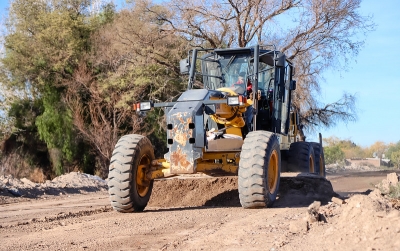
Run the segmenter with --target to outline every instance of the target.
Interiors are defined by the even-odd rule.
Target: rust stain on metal
[[[179,144],[183,146],[186,146],[186,144],[189,138],[191,138],[193,134],[193,130],[189,129],[189,124],[192,123],[192,119],[190,116],[185,122],[184,117],[188,116],[187,115],[187,111],[182,113],[178,113],[173,116],[177,118],[173,121],[178,122],[178,123],[174,125],[174,127],[170,132],[170,138],[172,138]]]
[[[188,139],[188,135],[186,134],[181,133],[177,133],[174,137],[174,140],[178,142],[180,145],[185,146]]]
[[[194,173],[195,164],[193,154],[193,145],[189,143],[189,139],[193,136],[194,132],[193,128],[189,128],[190,123],[192,123],[193,119],[192,114],[188,112],[177,112],[171,116],[169,122],[174,126],[169,132],[168,138],[173,139],[173,143],[169,146],[170,150],[168,159],[171,164],[170,169],[171,173]]]
[[[177,150],[171,153],[170,157],[171,165],[172,163],[171,169],[182,170],[186,170],[188,171],[192,169],[193,164],[188,161],[187,159],[187,155],[183,152],[182,151],[180,147],[178,146]]]

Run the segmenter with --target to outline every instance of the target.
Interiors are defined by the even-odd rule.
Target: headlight
[[[138,112],[143,111],[147,111],[151,109],[152,105],[150,101],[144,101],[146,102],[142,102],[135,104],[134,103],[132,109]]]
[[[149,101],[145,101],[147,102],[140,102],[139,109],[141,111],[146,111],[151,109],[151,102]]]
[[[239,104],[239,96],[230,96],[227,98],[227,102],[229,106],[238,106]]]

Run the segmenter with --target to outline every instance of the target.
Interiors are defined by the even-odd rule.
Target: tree
[[[393,164],[396,165],[397,165],[398,168],[400,168],[400,141],[399,141],[395,144],[390,144],[387,150],[386,154],[386,158],[390,159]]]
[[[381,141],[377,141],[374,143],[366,149],[367,158],[368,157],[373,157],[384,158],[381,156],[386,153],[389,147],[388,145]]]
[[[355,108],[356,96],[344,93],[341,99],[333,103],[322,105],[310,95],[303,89],[296,92],[295,95],[295,107],[305,105],[300,113],[301,117],[301,122],[307,129],[312,130],[317,127],[322,126],[328,128],[334,126],[338,122],[355,122],[357,119]],[[311,97],[312,100],[307,100]]]
[[[400,150],[398,150],[394,152],[391,155],[391,159],[394,165],[396,165],[399,170],[400,168]]]
[[[73,127],[72,112],[66,104],[64,98],[79,62],[84,54],[91,50],[90,43],[90,34],[98,27],[101,22],[89,16],[90,0],[53,0],[49,1],[33,0],[12,0],[10,4],[9,15],[5,24],[7,29],[4,39],[5,52],[1,59],[1,68],[0,77],[5,90],[10,90],[16,93],[22,93],[28,90],[27,98],[33,103],[40,99],[42,105],[40,114],[34,119],[37,131],[41,139],[46,143],[51,159],[54,172],[59,175],[64,172],[64,163],[72,164],[72,158],[75,153],[76,147],[79,142],[76,132]],[[25,100],[18,100],[18,95],[14,95],[15,99],[11,102],[19,102]],[[19,134],[16,130],[13,134]]]
[[[159,19],[164,21],[161,32],[176,32],[188,40],[193,46],[228,47],[235,46],[244,47],[255,43],[276,45],[279,50],[286,53],[296,66],[296,79],[298,83],[293,102],[295,107],[300,111],[301,123],[310,130],[318,125],[332,126],[339,121],[350,122],[356,120],[355,109],[355,96],[346,94],[339,100],[331,104],[321,104],[317,99],[323,72],[329,68],[346,68],[346,63],[357,55],[364,42],[364,35],[374,27],[370,16],[362,16],[358,11],[361,0],[345,0],[341,1],[319,0],[287,0],[283,1],[273,0],[258,0],[254,1],[244,0],[218,0],[202,1],[180,0],[165,3],[175,15],[168,15],[154,8],[148,10],[157,14]]]
[[[346,158],[346,159],[355,158],[365,158],[366,156],[365,150],[361,147],[354,143],[353,141],[349,140],[345,140],[335,137],[328,137],[330,138],[325,138],[324,140],[328,147],[335,147],[333,152],[337,151],[336,146],[343,154],[343,159]]]
[[[326,164],[336,164],[345,160],[345,155],[344,153],[338,145],[334,145],[336,146],[330,146],[324,147],[324,152],[325,160]]]
[[[144,99],[169,100],[179,94],[183,86],[179,73],[178,63],[185,53],[184,41],[173,33],[160,33],[161,21],[153,14],[145,9],[143,4],[136,4],[133,9],[116,13],[113,5],[106,5],[100,10],[90,5],[91,1],[85,0],[53,0],[49,1],[33,0],[13,0],[11,4],[7,26],[8,30],[4,37],[6,52],[2,58],[1,79],[5,86],[4,90],[14,90],[23,91],[29,88],[28,100],[41,100],[41,111],[33,120],[41,140],[46,143],[55,173],[60,175],[64,170],[64,163],[92,163],[92,155],[100,175],[105,176],[108,170],[109,160],[116,142],[121,135],[129,133],[148,134],[160,141],[165,140],[164,134],[160,137],[162,125],[162,111],[151,112],[147,118],[140,117],[131,110],[131,104]],[[167,9],[157,6],[158,10],[168,13]],[[20,97],[15,95],[16,102],[20,102]]]
[[[32,100],[25,98],[17,101],[11,104],[7,116],[8,118],[12,118],[12,126],[9,132],[6,132],[1,142],[0,163],[0,173],[5,174],[11,174],[19,178],[25,177],[36,167],[41,166],[47,167],[48,163],[48,153],[46,143],[41,140],[36,128],[35,121],[38,115],[42,113],[42,108],[43,106],[41,100],[32,101]],[[47,175],[51,175],[51,170],[43,167],[43,172]]]
[[[87,54],[73,74],[73,78],[67,92],[66,101],[73,113],[75,127],[86,142],[89,142],[95,151],[102,175],[107,174],[109,162],[115,145],[121,135],[132,133],[148,135],[157,146],[156,153],[160,154],[165,152],[166,145],[162,111],[151,111],[145,119],[132,111],[132,104],[144,100],[168,100],[180,93],[183,86],[179,75],[178,62],[183,56],[185,51],[180,38],[173,34],[160,34],[159,29],[160,24],[157,19],[141,5],[137,5],[131,10],[124,10],[114,16],[113,21],[108,23],[92,34],[91,39],[93,50]]]

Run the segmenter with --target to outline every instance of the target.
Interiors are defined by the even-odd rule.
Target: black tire
[[[323,148],[320,143],[314,142],[309,143],[312,145],[314,151],[315,161],[315,170],[320,176],[325,177],[326,177],[326,170],[325,166],[324,153]]]
[[[295,142],[290,145],[288,161],[288,171],[293,172],[311,173],[315,173],[315,156],[314,151],[312,145],[308,142]]]
[[[276,199],[279,187],[280,180],[281,164],[280,146],[277,136],[273,133],[265,131],[253,131],[248,134],[244,141],[240,158],[238,174],[238,187],[240,203],[245,208],[270,207]]]
[[[119,212],[141,212],[146,207],[151,195],[153,184],[153,180],[148,180],[144,178],[144,166],[149,165],[154,158],[154,150],[150,141],[145,136],[132,134],[130,135],[126,135],[120,138],[115,147],[110,163],[108,181],[109,193],[112,207]]]

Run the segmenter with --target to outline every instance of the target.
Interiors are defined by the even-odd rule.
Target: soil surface
[[[400,202],[386,197],[376,188],[392,171],[347,171],[328,173],[327,179],[312,175],[305,175],[289,173],[282,174],[279,196],[272,208],[252,209],[243,209],[238,201],[237,177],[210,177],[202,175],[170,178],[155,181],[151,199],[144,212],[126,214],[115,212],[110,206],[106,182],[95,176],[78,173],[67,174],[42,184],[33,183],[26,179],[18,180],[11,177],[0,177],[0,233],[1,239],[0,250],[200,250],[400,250]]]

